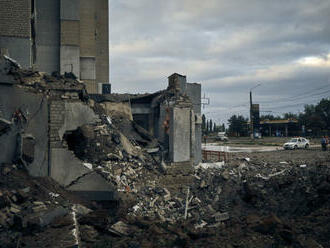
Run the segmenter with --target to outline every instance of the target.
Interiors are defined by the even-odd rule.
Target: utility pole
[[[251,138],[254,139],[253,123],[252,112],[252,92],[250,89],[250,124]]]

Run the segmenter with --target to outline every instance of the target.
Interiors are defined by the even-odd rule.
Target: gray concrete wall
[[[31,0],[0,0],[0,36],[15,37],[23,37],[27,38],[30,37],[31,30],[30,26],[31,12]]]
[[[37,11],[36,18],[36,52],[37,56],[36,65],[38,70],[49,73],[60,70],[60,9],[60,0],[43,0],[41,1],[36,1],[36,7]]]
[[[61,6],[60,11],[61,12],[60,17],[63,20],[80,20],[79,9],[79,4],[80,0],[61,0],[60,3]]]
[[[169,147],[170,157],[173,162],[182,162],[189,161],[191,153],[190,151],[191,133],[191,129],[190,124],[191,126],[190,115],[190,108],[184,108],[172,107],[171,110],[170,132],[169,143]]]
[[[190,99],[193,105],[193,109],[196,114],[201,114],[201,84],[195,83],[187,83],[186,86],[186,90],[185,92]]]
[[[175,88],[181,92],[181,93],[185,93],[186,87],[186,76],[175,73],[168,77],[168,84],[170,88]]]
[[[164,103],[161,103],[159,107],[159,118],[155,118],[154,135],[160,142],[165,143],[166,143],[166,136],[164,126],[163,124],[166,118],[167,113],[166,110],[168,106]],[[165,147],[168,147],[168,144],[165,144]]]
[[[90,124],[94,123],[99,119],[98,117],[90,107],[85,104],[81,102],[65,102],[64,122],[62,126],[59,130],[59,134],[60,138],[62,138],[65,132],[68,131],[72,131],[85,124]]]
[[[187,83],[186,86],[186,93],[190,99],[193,105],[193,109],[196,115],[199,116],[201,113],[201,84],[195,83]],[[195,165],[199,164],[202,160],[201,150],[202,136],[201,124],[199,123],[195,123],[195,127],[194,129],[195,135],[195,139],[193,151],[194,157],[194,163]],[[194,119],[198,119],[198,117],[197,118]]]
[[[109,74],[109,11],[108,0],[96,0],[96,30],[96,82],[106,83],[110,83]]]
[[[88,80],[95,80],[96,78],[96,64],[95,57],[80,57],[80,79],[83,80],[87,79]]]
[[[72,71],[78,78],[80,75],[80,48],[77,46],[61,46],[60,51],[60,61],[61,67],[60,71],[62,75],[63,74],[66,72],[70,72]]]
[[[26,68],[30,67],[31,46],[30,39],[30,38],[7,37],[6,37],[0,37],[0,46],[1,50],[3,48],[7,49],[9,57],[10,57],[16,60],[21,66]]]
[[[35,139],[34,159],[32,163],[28,165],[29,173],[34,176],[48,176],[48,114],[47,99],[42,95],[28,92],[23,89],[8,85],[0,85],[0,94],[1,118],[11,120],[13,113],[19,108],[26,114],[27,122],[23,122],[21,126],[23,129],[19,128],[19,124],[13,126],[12,130],[8,133],[0,136],[0,163],[11,163],[14,158],[17,147],[17,136],[21,130],[24,130],[24,134],[31,134]]]
[[[202,147],[202,129],[200,124],[196,124],[198,125],[195,125],[195,144],[194,161],[194,165],[197,165],[202,162],[202,155],[201,151]]]
[[[133,104],[132,102],[131,106],[132,110],[132,114],[149,114],[151,113],[151,109],[150,104]]]

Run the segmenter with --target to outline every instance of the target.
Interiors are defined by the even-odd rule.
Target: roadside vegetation
[[[277,116],[270,114],[260,116],[260,121],[265,120],[277,120],[296,119],[298,122],[298,129],[301,130],[305,129],[305,133],[301,136],[306,136],[310,138],[319,137],[323,135],[330,135],[330,98],[324,98],[319,102],[315,105],[311,104],[309,105],[305,105],[303,112],[298,114],[294,113],[286,113],[281,116]],[[232,115],[228,120],[228,126],[226,129],[224,123],[217,124],[211,119],[207,120],[204,114],[202,117],[202,129],[203,135],[212,136],[219,132],[226,132],[229,136],[234,137],[249,137],[249,126],[248,122],[250,120],[242,115]],[[269,143],[262,140],[247,140],[246,143],[256,144],[261,143],[264,145],[274,145],[273,143]],[[240,140],[240,142],[244,140]]]

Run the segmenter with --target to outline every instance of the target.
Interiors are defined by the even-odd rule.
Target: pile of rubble
[[[116,185],[121,197],[119,203],[108,207],[84,201],[71,194],[49,179],[31,179],[23,170],[13,165],[2,166],[0,204],[1,226],[2,230],[0,240],[4,247],[21,247],[25,245],[59,247],[66,247],[77,244],[82,247],[169,247],[199,247],[203,246],[218,247],[220,242],[225,247],[329,247],[328,235],[330,219],[330,157],[325,155],[319,161],[281,161],[269,162],[256,156],[251,159],[236,155],[230,163],[203,164],[195,168],[192,183],[187,187],[167,187],[161,184],[159,178],[166,176],[166,170],[148,169],[145,165],[149,158],[139,156],[148,154],[143,152],[133,155],[127,152],[118,132],[110,125],[84,126],[76,131],[83,144],[77,144],[78,148],[70,147],[81,152],[87,166],[92,166]],[[95,156],[102,153],[94,152],[90,154],[91,149],[102,148],[106,141],[101,136],[107,136],[116,145],[110,145],[105,153],[117,154],[98,160]],[[94,136],[85,135],[89,129],[93,130]],[[68,147],[72,145],[67,137]]]
[[[79,238],[76,234],[78,227],[77,223],[75,223],[75,219],[92,211],[81,204],[90,204],[78,198],[74,195],[62,189],[59,185],[49,178],[31,178],[21,167],[14,165],[3,165],[1,169],[0,186],[0,239],[1,247],[68,247],[72,247],[80,243]]]
[[[36,92],[46,92],[50,89],[58,89],[68,90],[72,89],[76,90],[85,91],[85,85],[77,79],[77,77],[72,73],[65,73],[64,75],[60,75],[57,71],[50,75],[43,73],[30,69],[22,69],[20,65],[14,60],[6,56],[0,56],[0,62],[1,66],[0,70],[0,74],[3,82],[18,83],[22,87],[26,87]],[[72,97],[76,99],[80,97],[75,94]],[[70,95],[66,95],[68,96],[63,96],[63,99],[67,97],[71,97]]]
[[[201,166],[195,170],[194,180],[189,188],[179,188],[172,192],[154,182],[137,193],[135,199],[137,203],[130,208],[126,216],[121,216],[117,234],[119,237],[107,240],[113,242],[114,247],[132,247],[128,244],[139,244],[143,247],[198,247],[202,244],[217,248],[220,241],[226,247],[329,247],[329,240],[327,236],[329,226],[330,208],[329,196],[330,192],[330,159],[327,155],[323,161],[311,162],[304,164],[281,161],[272,163],[240,157],[228,164],[219,164],[210,169],[205,169]],[[318,223],[322,223],[324,230],[319,230],[318,224],[314,223],[316,217]],[[144,242],[138,241],[144,238]],[[117,228],[116,224],[113,228]]]
[[[93,102],[87,95],[83,84],[72,75],[61,76],[55,73],[51,76],[28,70],[23,70],[13,61],[7,58],[3,68],[5,75],[15,79],[15,84],[61,102],[61,99],[71,103],[79,99],[98,120],[65,129],[63,137],[57,137],[59,131],[54,129],[54,149],[68,150],[74,159],[78,161],[75,168],[86,169],[74,179],[70,179],[68,185],[59,185],[49,178],[31,178],[25,170],[28,166],[20,164],[1,164],[0,191],[0,239],[1,247],[189,247],[234,247],[295,247],[300,248],[319,247],[330,247],[328,235],[330,228],[330,154],[311,150],[302,152],[306,159],[302,159],[301,151],[264,153],[233,155],[231,162],[205,163],[193,168],[190,163],[178,165],[165,163],[163,146],[145,130],[130,119],[118,113],[108,114],[101,104]],[[109,202],[100,202],[83,200],[73,193],[66,190],[71,185],[90,173],[96,173],[103,180],[112,185],[119,197]],[[13,124],[3,119],[0,123],[0,136],[4,137]],[[291,159],[294,155],[301,158],[295,160]],[[56,122],[62,118],[55,115]],[[54,109],[58,110],[58,106],[54,104]]]

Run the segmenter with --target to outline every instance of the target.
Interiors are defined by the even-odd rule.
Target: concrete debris
[[[59,194],[51,192],[49,194],[52,198],[56,198],[59,197]]]
[[[0,67],[1,78],[23,95],[28,94],[29,101],[6,112],[4,118],[0,120],[0,141],[13,147],[5,162],[1,161],[0,194],[0,244],[5,247],[50,247],[112,247],[217,247],[220,243],[224,247],[330,247],[329,235],[330,211],[330,167],[328,154],[310,149],[306,151],[277,151],[269,153],[232,154],[229,162],[200,163],[195,144],[189,142],[200,138],[194,128],[200,128],[199,124],[192,121],[199,119],[198,110],[194,114],[194,102],[188,96],[189,87],[200,87],[196,84],[188,85],[184,76],[176,74],[169,77],[170,84],[167,90],[145,95],[130,95],[90,96],[86,93],[85,86],[71,73],[62,76],[57,73],[49,75],[31,70],[20,69],[15,62],[7,58],[1,58]],[[177,117],[184,117],[184,123],[173,123]],[[45,136],[38,136],[45,129]],[[176,130],[175,134],[171,133],[172,128]],[[149,116],[158,116],[154,120]],[[307,154],[314,159],[306,158]]]
[[[217,212],[214,216],[214,217],[217,222],[225,221],[229,219],[229,215],[228,212],[222,213]]]
[[[5,119],[1,118],[0,119],[0,136],[8,132],[10,129],[12,125],[12,122],[9,121]]]
[[[113,233],[121,236],[124,235],[126,236],[130,234],[130,229],[129,225],[128,225],[121,221],[118,222],[112,225],[109,229],[109,231]]]
[[[93,210],[90,209],[80,204],[74,204],[74,207],[76,214],[81,216],[82,215],[86,215],[92,212]]]
[[[15,60],[9,57],[10,56],[3,55],[6,60],[10,63],[10,65],[16,68],[19,68],[20,70],[21,67],[19,63]]]
[[[225,164],[225,163],[223,160],[222,162],[208,163],[201,163],[197,166],[196,167],[196,168],[209,169],[221,169]]]
[[[58,207],[45,213],[39,216],[40,226],[43,227],[48,225],[54,221],[54,219],[65,216],[69,211],[66,209],[62,207]]]
[[[83,163],[83,165],[87,168],[91,170],[93,169],[93,165],[90,163]]]

